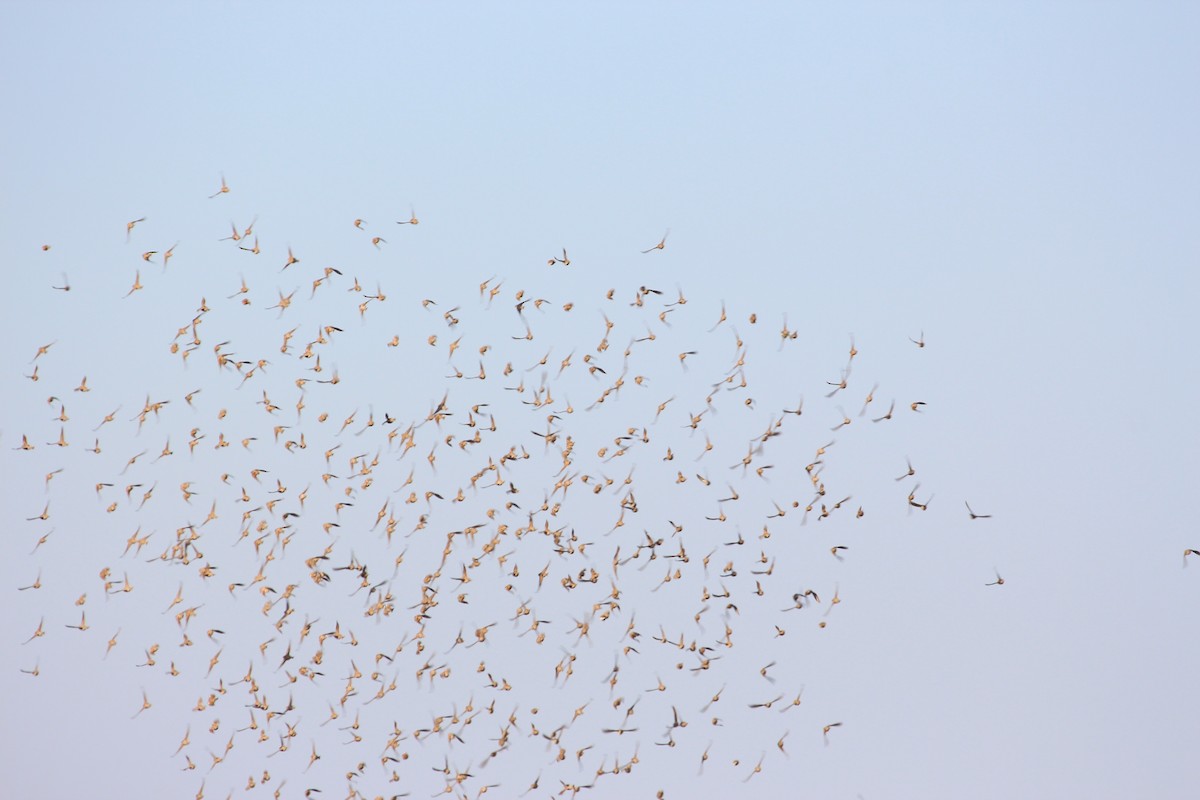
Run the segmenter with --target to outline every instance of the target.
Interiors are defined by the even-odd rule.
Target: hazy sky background
[[[1184,569],[1182,550],[1200,545],[1193,508],[1200,438],[1196,324],[1200,208],[1199,11],[1191,4],[788,4],[716,7],[677,3],[594,7],[373,5],[317,11],[293,6],[12,4],[0,11],[0,252],[8,279],[0,319],[4,528],[0,781],[14,797],[147,796],[240,795],[252,767],[207,769],[246,711],[220,707],[221,732],[205,734],[213,715],[185,712],[212,683],[190,673],[169,684],[162,668],[180,653],[167,607],[180,583],[231,631],[219,672],[236,681],[264,634],[239,632],[238,613],[262,622],[257,591],[233,601],[222,588],[254,563],[217,575],[214,594],[196,575],[118,556],[136,525],[159,531],[143,556],[158,554],[183,519],[178,511],[105,514],[92,483],[111,479],[111,499],[124,498],[124,460],[173,436],[154,502],[176,509],[181,479],[205,484],[187,514],[198,524],[218,491],[234,492],[251,467],[291,464],[261,422],[262,456],[211,452],[220,397],[248,410],[265,386],[289,418],[297,395],[284,368],[244,390],[214,369],[210,346],[235,334],[277,357],[281,332],[304,321],[292,344],[301,351],[317,323],[346,327],[337,394],[313,386],[304,429],[314,443],[321,409],[338,425],[355,409],[420,421],[443,393],[444,351],[422,351],[428,334],[454,339],[438,312],[461,304],[464,332],[508,349],[521,345],[512,291],[578,304],[580,317],[545,323],[543,336],[579,344],[575,365],[603,333],[604,291],[616,286],[614,351],[645,331],[627,306],[640,285],[688,295],[639,423],[671,394],[701,409],[704,364],[720,375],[734,355],[731,333],[706,334],[724,304],[749,347],[756,414],[713,416],[701,430],[733,438],[731,461],[712,465],[715,492],[754,434],[802,393],[812,405],[772,447],[804,462],[823,439],[840,438],[836,477],[873,510],[859,523],[843,564],[828,556],[829,536],[773,520],[813,552],[793,564],[797,585],[843,596],[818,637],[813,609],[782,652],[778,686],[761,683],[756,655],[732,653],[767,697],[805,686],[805,705],[770,724],[790,731],[788,759],[768,751],[762,773],[740,784],[764,750],[755,745],[730,767],[735,738],[759,723],[743,710],[714,732],[697,711],[677,749],[644,745],[633,775],[602,779],[590,796],[727,796],[738,791],[818,798],[1193,797],[1200,732],[1200,557]],[[361,759],[378,772],[378,746],[356,752],[316,702],[269,785],[299,797],[311,741],[320,746],[327,798],[346,791],[341,775]],[[896,396],[898,423],[829,434],[840,399],[820,396],[840,374],[852,336],[860,351],[844,407],[853,416],[873,383],[881,383],[872,411]],[[165,349],[204,296],[214,315],[186,368]],[[298,308],[324,265],[345,271],[317,307],[263,310],[295,288]],[[927,513],[906,513],[899,476],[910,455],[934,500]],[[518,769],[492,764],[502,798],[523,792],[539,768],[529,754]],[[354,276],[389,295],[360,321],[345,290]],[[146,395],[171,400],[166,419],[139,436],[131,421]],[[663,490],[648,484],[675,471],[646,455],[634,484],[649,506]],[[209,474],[181,464],[191,426],[204,426]],[[255,220],[263,252],[255,257],[217,239]],[[137,575],[135,592],[105,599],[98,569]],[[599,644],[589,673],[599,714],[612,652]],[[70,448],[50,447],[61,427],[47,395],[65,399]],[[764,502],[808,495],[802,488],[754,484]],[[199,629],[189,663],[202,674],[214,649]],[[687,374],[674,358],[693,331],[702,351]],[[170,756],[190,723],[194,773]],[[524,650],[493,645],[487,657],[517,670]],[[679,677],[679,704],[703,705],[707,692]],[[489,313],[477,290],[490,275],[505,286]],[[273,650],[261,681],[277,703],[282,695]],[[240,277],[253,288],[254,316],[236,316]],[[420,754],[414,796],[440,788]],[[523,370],[549,348],[539,338],[511,360]],[[413,676],[406,666],[388,703],[407,703]],[[757,535],[764,515],[738,508],[741,532]],[[316,537],[288,552],[293,566],[325,545]],[[169,268],[138,258],[178,243]],[[152,641],[163,643],[154,669],[135,667]],[[91,631],[72,631],[85,590]],[[698,755],[712,739],[715,755],[697,784]],[[336,699],[346,669],[340,659],[325,694]],[[777,353],[782,316],[799,337]],[[639,710],[648,743],[663,717]],[[94,435],[90,428],[119,404],[118,422]],[[35,384],[29,358],[51,340]],[[477,370],[474,348],[454,363],[468,375]],[[182,395],[204,385],[195,419]],[[217,472],[238,470],[233,487],[218,490]],[[625,613],[657,600],[630,592]],[[554,709],[553,694],[513,699]],[[392,464],[387,483],[402,482],[410,466]],[[82,451],[103,435],[105,461]],[[401,789],[363,781],[367,797]],[[368,528],[383,494],[364,500]],[[280,274],[290,245],[303,262]],[[122,301],[138,269],[145,289]],[[105,642],[120,627],[120,645],[104,660]],[[969,521],[963,500],[994,519]],[[155,705],[135,720],[144,687]],[[21,646],[44,616],[46,636]],[[319,469],[290,477],[296,493]],[[664,251],[640,254],[670,230]],[[545,264],[567,247],[571,266]],[[470,689],[429,699],[460,703]],[[50,499],[53,519],[30,521]],[[821,726],[843,720],[824,746]],[[42,571],[42,589],[17,593]],[[87,374],[92,393],[70,391]],[[26,433],[38,450],[14,450]]]

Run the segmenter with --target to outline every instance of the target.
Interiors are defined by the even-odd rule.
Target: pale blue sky
[[[367,761],[366,796],[398,791],[378,781],[381,733],[408,708],[490,701],[473,675],[475,648],[445,689],[415,691],[409,666],[360,750],[325,719],[349,669],[339,653],[329,686],[296,699],[300,721],[291,752],[269,759],[248,733],[210,775],[211,756],[246,719],[240,696],[205,714],[186,711],[213,683],[201,679],[215,647],[199,631],[185,654],[167,607],[179,586],[229,633],[218,672],[235,681],[253,654],[266,692],[282,703],[276,650],[263,665],[258,593],[232,598],[222,588],[258,566],[221,542],[204,555],[227,568],[207,583],[185,568],[118,557],[135,526],[156,531],[146,557],[223,497],[221,524],[237,525],[236,493],[250,468],[269,466],[297,491],[311,480],[317,507],[323,449],[338,439],[314,422],[322,409],[336,426],[353,411],[421,420],[443,391],[448,330],[439,312],[459,304],[469,349],[453,363],[473,375],[483,341],[524,369],[554,345],[549,372],[578,344],[567,391],[579,417],[595,397],[581,359],[603,334],[602,308],[617,322],[607,365],[644,326],[628,303],[640,285],[688,295],[663,338],[648,391],[574,422],[582,451],[677,394],[674,424],[702,406],[708,378],[734,358],[731,332],[706,333],[722,307],[747,343],[754,412],[731,405],[700,428],[732,454],[711,466],[714,492],[771,415],[804,393],[806,413],[769,446],[800,467],[827,438],[840,440],[827,475],[870,507],[865,519],[779,526],[778,590],[839,588],[843,600],[817,635],[818,609],[788,615],[775,686],[758,677],[759,653],[731,648],[723,670],[766,698],[804,685],[804,705],[782,716],[732,710],[716,732],[699,711],[713,689],[681,675],[663,700],[643,700],[641,766],[579,797],[779,795],[819,798],[1192,797],[1200,701],[1188,688],[1200,668],[1200,557],[1185,570],[1180,554],[1200,541],[1192,514],[1200,429],[1195,413],[1200,192],[1199,13],[1192,4],[818,4],[441,7],[377,4],[331,10],[285,6],[24,4],[0,9],[0,257],[7,264],[0,393],[5,534],[0,782],[18,797],[133,796],[243,796],[247,776],[265,764],[290,798],[319,783],[328,797],[345,795],[344,772]],[[297,393],[278,339],[294,324],[300,351],[318,323],[347,328],[336,350],[342,385],[308,388],[309,469],[275,446],[257,399],[264,387],[291,418]],[[561,716],[595,693],[582,726],[614,722],[605,684],[614,646],[599,629],[570,693],[519,688],[470,734],[494,738],[513,702]],[[715,500],[676,509],[660,441],[693,455],[698,438],[675,428],[638,459],[640,519],[714,513]],[[622,602],[643,621],[643,682],[676,659],[650,640],[655,612],[692,617],[695,595],[650,594],[632,578]],[[325,546],[319,526],[281,564],[305,583],[295,614],[354,620],[358,603],[315,594],[302,561]],[[527,639],[490,642],[489,664],[549,672],[572,623],[542,600],[555,650],[529,667]],[[477,771],[505,798],[524,791],[548,755],[524,740],[521,752]],[[279,362],[244,389],[214,369],[210,347],[225,338]],[[840,403],[852,416],[877,380],[876,408],[896,396],[896,422],[830,433]],[[512,293],[520,287],[578,315],[535,316],[538,342],[522,343]],[[165,349],[203,297],[213,309],[186,369]],[[124,507],[124,460],[145,448],[139,479],[163,481],[142,513]],[[413,796],[436,793],[441,750],[409,742]],[[897,477],[911,455],[931,509],[907,515]],[[371,629],[360,617],[361,670],[408,629]],[[411,467],[391,461],[361,511],[366,524]],[[380,559],[379,580],[399,549],[345,533],[338,547]],[[758,536],[764,517],[741,503],[717,537]],[[820,396],[844,365],[851,335],[859,349],[846,402]],[[691,721],[675,749],[653,746],[674,702]],[[263,243],[257,258],[217,239],[252,222]],[[521,436],[545,422],[491,386]],[[106,598],[97,571],[105,565],[134,579],[135,591]],[[146,395],[173,401],[140,435],[131,421]],[[576,498],[576,526],[611,525],[613,502],[593,508]],[[791,498],[784,476],[746,488],[747,501]],[[351,277],[388,294],[359,321]],[[217,434],[261,437],[256,454],[210,449]],[[64,397],[70,448],[48,446],[61,429],[47,395]],[[493,571],[476,602],[513,610]],[[310,283],[329,264],[346,273],[309,304]],[[589,757],[629,757],[633,745],[607,737]],[[190,724],[195,772],[171,754]],[[23,378],[38,347],[53,341],[36,384]],[[505,288],[487,312],[477,290],[490,275]],[[168,270],[137,256],[178,243]],[[100,480],[123,508],[107,515],[92,486]],[[296,305],[279,318],[264,307],[296,288]],[[193,425],[209,436],[192,461],[183,461]],[[251,310],[230,299],[244,276],[254,292]],[[528,474],[523,505],[554,485]],[[175,485],[193,479],[203,494],[185,507]],[[537,544],[521,572],[536,575],[548,554]],[[766,625],[776,612],[751,615],[742,596],[743,625]],[[162,642],[155,667],[136,667],[151,642]],[[558,792],[557,772],[546,766],[540,797]],[[85,590],[90,631],[72,631]],[[782,316],[799,337],[777,353]],[[148,466],[168,435],[178,456]],[[843,535],[852,546],[841,563],[826,552]],[[695,561],[711,549],[700,533],[687,546]],[[447,649],[452,608],[430,651]],[[300,775],[315,742],[324,768]],[[93,435],[91,428],[119,404],[117,422]],[[698,756],[712,739],[713,757],[697,781]],[[701,350],[685,374],[673,354]],[[489,612],[464,610],[468,634]],[[106,640],[120,627],[120,645],[103,661]],[[438,478],[453,492],[449,451]],[[139,268],[145,289],[122,300]],[[969,521],[963,500],[994,519]],[[545,265],[566,246],[571,267]],[[303,261],[281,274],[289,245]],[[155,704],[136,721],[143,687]],[[46,636],[21,646],[44,616]],[[762,774],[741,783],[766,748]],[[82,451],[103,435],[103,458]],[[790,759],[773,749],[785,728]],[[823,746],[822,725],[844,720]],[[53,519],[30,521],[50,499]],[[665,250],[642,255],[669,230]],[[405,608],[416,590],[394,588]],[[182,396],[203,386],[192,411]],[[86,373],[92,392],[70,391]],[[596,569],[612,557],[602,539]]]

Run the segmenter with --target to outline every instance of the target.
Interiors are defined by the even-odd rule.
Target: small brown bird
[[[45,633],[44,628],[44,617],[40,620],[39,625],[31,637],[23,642],[23,644],[27,644],[37,638],[44,637]]]
[[[641,251],[643,254],[652,252],[658,250],[660,251],[665,249],[665,242],[670,232],[669,228],[658,243],[647,249]]]
[[[142,703],[139,709],[130,719],[136,718],[141,715],[142,712],[152,707],[152,705],[148,698],[144,689],[142,691]]]
[[[131,221],[127,223],[127,236],[126,241],[129,242],[131,236],[131,232],[138,223],[143,222],[147,218],[143,217]]]
[[[227,184],[223,174],[221,176],[221,186],[216,192],[209,196],[209,199],[212,199],[222,194],[227,194],[230,190]]]
[[[42,355],[46,355],[52,346],[58,342],[56,340],[46,345],[39,346],[34,357],[29,363],[35,363]]]

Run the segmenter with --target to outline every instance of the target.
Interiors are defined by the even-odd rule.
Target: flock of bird
[[[25,674],[116,660],[139,673],[140,695],[129,699],[130,718],[176,715],[179,739],[165,750],[200,798],[220,792],[255,797],[563,797],[614,792],[635,772],[670,797],[675,769],[737,784],[788,765],[795,745],[836,746],[844,719],[811,716],[798,656],[839,620],[839,569],[871,540],[860,533],[875,518],[922,515],[941,504],[969,525],[990,519],[963,500],[938,504],[912,459],[877,487],[856,486],[857,465],[838,461],[843,441],[900,425],[918,426],[932,408],[918,396],[898,396],[861,377],[853,336],[815,395],[769,398],[786,379],[756,380],[761,365],[787,357],[801,333],[787,325],[764,333],[755,314],[698,309],[680,289],[647,284],[610,290],[584,304],[486,278],[457,299],[385,295],[383,270],[367,287],[346,268],[312,264],[293,248],[260,248],[255,222],[220,236],[213,234],[257,278],[222,287],[217,269],[171,331],[145,331],[171,361],[152,366],[177,390],[147,395],[96,371],[68,376],[56,365],[65,342],[33,343],[23,386],[45,397],[46,412],[6,447],[10,467],[44,474],[45,497],[30,503],[19,524],[30,541]],[[141,250],[137,218],[125,226],[134,281],[125,296],[92,299],[98,318],[135,320],[128,306],[157,291],[152,273],[188,268],[185,244]],[[57,585],[47,576],[67,556],[94,560],[86,585]],[[62,508],[90,516],[87,533],[58,526]],[[57,666],[45,649],[52,638],[82,654]],[[376,335],[379,320],[402,320],[421,334]],[[362,218],[351,224],[375,249],[391,245]],[[904,344],[914,359],[926,357],[922,331]],[[1005,581],[989,564],[979,583],[998,591]],[[269,283],[294,274],[307,291],[278,289]],[[552,272],[572,267],[564,248],[546,261]],[[667,235],[638,255],[653,260],[667,247]],[[58,611],[38,599],[49,592],[70,603]],[[232,191],[222,175],[214,206]],[[414,209],[400,225],[419,226]]]

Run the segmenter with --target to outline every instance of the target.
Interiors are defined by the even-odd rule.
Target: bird
[[[129,242],[132,232],[135,226],[140,223],[145,221],[146,219],[144,216],[139,218],[135,219],[128,222],[126,228],[127,233],[126,240],[127,244]]]
[[[658,243],[640,252],[644,254],[665,249],[665,243],[670,231],[669,228],[667,231]],[[565,250],[564,255],[565,257]]]
[[[989,514],[977,514],[973,511],[968,503],[964,502],[969,514],[970,520],[985,519],[989,519],[993,516]]]
[[[136,713],[132,715],[131,719],[137,718],[139,716],[145,711],[151,708],[152,706],[144,689],[142,689],[142,701],[141,705]]]
[[[44,626],[44,616],[39,622],[38,627],[30,637],[21,644],[27,644],[33,641],[34,639],[43,637],[45,635]]]
[[[209,199],[215,198],[222,194],[227,194],[230,190],[226,182],[224,174],[221,174],[221,184],[219,189],[211,195],[209,195]]]
[[[143,287],[140,281],[140,270],[135,273],[135,281],[130,289],[124,297],[127,297],[131,295],[135,292],[141,290]]]
[[[33,358],[29,363],[31,364],[37,361],[41,356],[46,355],[52,346],[58,342],[56,340],[44,345],[39,346]]]

